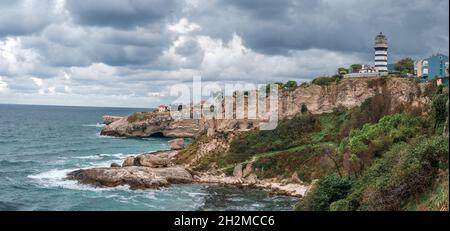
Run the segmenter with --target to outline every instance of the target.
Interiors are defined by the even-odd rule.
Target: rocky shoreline
[[[267,190],[274,194],[298,197],[304,196],[309,189],[309,186],[300,183],[288,182],[279,182],[275,179],[268,179],[260,180],[253,174],[242,175],[242,165],[236,166],[235,172],[232,177],[221,174],[201,173],[193,171],[186,167],[174,163],[174,158],[184,146],[183,139],[175,139],[168,142],[172,150],[147,153],[136,156],[131,156],[125,159],[122,164],[112,163],[110,167],[93,168],[76,170],[67,174],[66,180],[75,180],[82,184],[86,184],[98,187],[114,187],[123,185],[127,185],[132,189],[144,189],[151,188],[155,189],[168,186],[172,184],[182,184],[191,183],[206,184],[229,185],[233,186],[254,188]]]

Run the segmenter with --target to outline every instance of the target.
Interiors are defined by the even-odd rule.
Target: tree
[[[334,175],[323,177],[318,180],[316,188],[311,196],[311,206],[310,210],[317,211],[326,211],[330,210],[330,204],[334,202],[344,198],[351,192],[353,181],[349,178],[345,177],[341,177]]]
[[[360,64],[352,64],[350,67],[350,68],[353,73],[358,72],[362,69],[362,65]]]
[[[405,58],[399,61],[395,64],[395,70],[401,72],[402,74],[406,74],[410,73],[410,74],[414,73],[414,60],[410,58]]]
[[[298,86],[296,81],[292,80],[288,81],[284,86],[285,88],[289,90],[293,90],[294,89],[298,87],[296,86]]]
[[[274,83],[274,84],[278,85],[278,89],[280,90],[284,88],[284,84],[280,82],[278,82]]]
[[[349,73],[349,69],[343,67],[339,67],[337,70],[337,73],[340,75],[344,75]]]
[[[443,129],[444,129],[446,120],[448,113],[447,100],[448,102],[448,94],[437,94],[433,96],[432,107],[432,114],[434,122],[434,127],[437,133],[442,133]]]

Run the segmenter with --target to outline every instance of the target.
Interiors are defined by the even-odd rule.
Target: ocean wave
[[[102,157],[98,155],[91,155],[87,156],[76,156],[71,158],[77,159],[81,159],[86,160],[86,159],[95,160],[102,159]]]
[[[81,126],[88,127],[93,127],[102,128],[106,126],[105,124],[95,123],[97,124],[84,124]]]
[[[117,160],[123,160],[128,157],[131,156],[136,155],[138,154],[130,154],[117,153],[113,154],[102,154],[92,155],[82,156],[78,156],[70,157],[74,159],[91,160],[104,160],[102,159],[112,160],[116,159]]]
[[[122,137],[110,136],[101,135],[101,133],[99,132],[95,134],[97,138],[101,138],[112,139],[127,139],[126,137]]]
[[[68,173],[79,169],[53,169],[53,170],[26,176],[33,180],[38,184],[46,188],[62,188],[74,190],[102,191],[125,190],[130,190],[128,186],[120,186],[109,188],[105,188],[97,187],[89,185],[81,184],[74,180],[67,180],[66,177]]]
[[[41,162],[30,160],[0,160],[0,165],[5,166],[17,166],[17,164],[38,164]]]

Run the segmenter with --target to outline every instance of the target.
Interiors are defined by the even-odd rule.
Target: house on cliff
[[[416,61],[414,65],[414,74],[422,80],[426,81],[437,78],[439,83],[440,82],[446,86],[450,85],[449,84],[449,57],[445,55],[441,54],[435,54],[428,58]]]

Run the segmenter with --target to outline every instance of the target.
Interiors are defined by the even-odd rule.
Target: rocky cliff
[[[429,107],[431,100],[430,95],[436,86],[435,82],[417,83],[413,79],[397,78],[349,78],[341,80],[338,84],[333,84],[324,86],[314,85],[308,85],[297,88],[293,91],[284,91],[280,93],[279,102],[280,118],[288,118],[293,116],[300,112],[302,104],[306,106],[309,112],[316,114],[330,112],[339,107],[344,107],[348,109],[361,105],[366,99],[381,95],[387,102],[389,106],[387,110],[391,112],[401,109],[410,110],[423,110]]]
[[[157,134],[167,137],[194,137],[201,132],[202,124],[200,120],[173,120],[169,114],[165,113],[149,112],[147,117],[133,121],[130,116],[121,118],[109,124],[101,130],[101,135],[112,136],[137,137],[148,137]]]
[[[307,108],[308,112],[315,114],[319,114],[332,111],[337,108],[344,108],[349,109],[360,105],[365,101],[370,98],[378,97],[384,101],[385,109],[389,113],[397,111],[428,111],[431,100],[430,96],[436,86],[436,82],[418,83],[412,79],[398,78],[353,78],[351,79],[343,79],[336,84],[324,85],[324,86],[309,84],[297,88],[291,91],[286,90],[279,92],[278,109],[278,115],[280,119],[289,119],[301,112],[302,107]],[[195,137],[204,132],[211,134],[215,132],[245,131],[257,128],[261,121],[245,119],[199,120],[190,119],[186,120],[174,120],[169,113],[149,113],[133,115],[122,118],[115,118],[107,121],[113,121],[102,130],[101,134],[111,136],[143,137],[147,137],[155,134],[159,134],[167,137]]]

